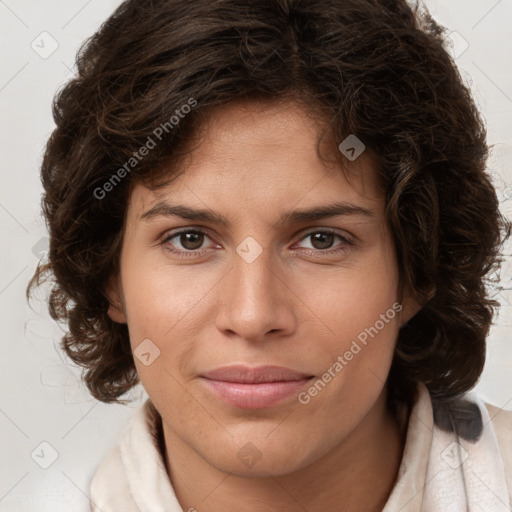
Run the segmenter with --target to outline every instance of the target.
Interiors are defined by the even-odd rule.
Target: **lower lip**
[[[222,400],[237,407],[245,409],[257,409],[269,407],[275,405],[299,391],[306,384],[312,379],[306,378],[294,381],[285,381],[261,383],[238,383],[214,380],[202,378],[202,380],[208,388],[211,391]]]

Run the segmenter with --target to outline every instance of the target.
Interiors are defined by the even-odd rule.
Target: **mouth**
[[[259,409],[273,406],[290,399],[315,376],[283,367],[273,366],[264,366],[253,368],[240,365],[217,368],[200,375],[201,380],[209,392],[228,404],[244,409]]]

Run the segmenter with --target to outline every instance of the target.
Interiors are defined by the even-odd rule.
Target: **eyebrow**
[[[374,212],[364,207],[344,202],[337,202],[337,203],[322,205],[308,209],[296,209],[283,213],[277,222],[276,226],[295,223],[325,219],[338,216],[359,215],[371,218],[375,217]],[[170,217],[174,216],[189,220],[205,222],[221,225],[225,227],[229,227],[230,223],[225,217],[211,210],[200,209],[196,209],[183,205],[173,205],[166,202],[160,202],[144,213],[140,216],[140,220],[148,220],[157,217]]]

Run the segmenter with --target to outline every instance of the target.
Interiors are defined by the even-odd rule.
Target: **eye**
[[[311,245],[308,249],[318,252],[318,251],[329,254],[336,253],[347,250],[348,246],[354,245],[352,241],[348,237],[336,232],[332,230],[318,230],[310,232],[301,238],[301,241],[311,238]],[[330,250],[325,250],[331,248],[336,238],[342,241],[337,248]]]
[[[179,257],[188,257],[200,255],[208,250],[203,246],[206,238],[210,238],[207,232],[200,229],[195,229],[187,228],[176,232],[167,234],[161,242],[165,249]],[[301,242],[309,238],[311,239],[310,247],[305,248],[310,252],[328,254],[332,254],[345,251],[354,244],[348,237],[336,232],[332,230],[321,230],[317,229],[306,234],[300,240]],[[342,242],[333,249],[331,249],[336,238]]]
[[[199,229],[185,229],[165,236],[161,243],[164,245],[167,250],[180,256],[193,256],[201,253],[200,249],[204,242],[205,237],[209,238],[208,233]],[[176,245],[180,245],[182,246],[175,249]],[[175,238],[177,241],[171,243]]]

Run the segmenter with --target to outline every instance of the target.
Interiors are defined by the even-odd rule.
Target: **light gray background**
[[[80,373],[57,349],[62,332],[48,316],[44,302],[34,301],[32,310],[25,302],[25,288],[39,257],[44,257],[46,231],[39,211],[41,190],[38,174],[45,142],[52,131],[51,102],[56,89],[73,76],[75,54],[80,43],[94,32],[120,2],[116,0],[0,0],[0,33],[2,64],[0,68],[1,154],[0,224],[2,232],[2,249],[0,253],[0,296],[2,356],[0,362],[1,389],[0,406],[1,451],[0,512],[85,512],[89,510],[88,489],[92,474],[146,395],[140,387],[132,393],[136,400],[130,407],[103,404],[91,398],[80,381]],[[450,38],[459,68],[487,121],[489,141],[495,145],[489,163],[505,212],[512,216],[512,128],[510,123],[512,111],[511,36],[512,0],[427,0],[426,4],[436,19],[451,30]],[[484,374],[476,389],[489,402],[512,411],[512,344],[510,338],[512,327],[512,295],[506,291],[499,298],[503,306],[489,337],[488,359]],[[511,285],[512,265],[509,258],[502,274],[502,284]],[[56,451],[59,456],[47,470],[39,466],[51,463]]]

